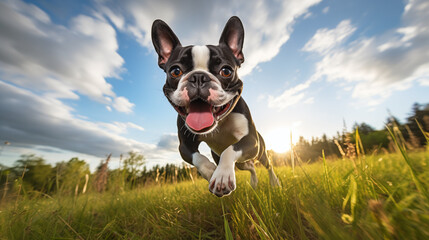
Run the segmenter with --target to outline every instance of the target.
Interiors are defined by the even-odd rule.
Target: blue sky
[[[265,138],[269,148],[283,152],[290,144],[289,135],[292,130],[293,142],[301,135],[307,138],[324,134],[332,136],[343,127],[343,118],[349,128],[356,122],[364,122],[381,129],[387,117],[387,109],[400,119],[405,118],[414,102],[427,103],[429,86],[429,32],[427,28],[429,5],[426,1],[363,1],[359,0],[340,1],[303,0],[279,1],[169,1],[70,1],[14,1],[0,0],[0,140],[12,143],[0,148],[0,163],[10,165],[22,154],[34,153],[44,157],[51,163],[77,156],[88,161],[93,169],[107,154],[113,153],[114,165],[118,163],[119,154],[132,150],[141,152],[146,156],[149,166],[159,163],[182,163],[177,151],[176,114],[161,92],[166,77],[157,64],[157,57],[150,40],[150,28],[154,19],[161,18],[171,26],[183,44],[217,44],[222,28],[230,16],[237,15],[242,19],[246,32],[244,46],[245,63],[239,73],[244,83],[244,97],[251,109],[256,126]],[[202,147],[202,153],[208,153],[207,147]]]

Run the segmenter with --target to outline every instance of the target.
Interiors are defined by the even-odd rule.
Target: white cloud
[[[429,74],[429,28],[426,26],[429,21],[429,4],[425,1],[409,1],[404,9],[406,9],[402,17],[402,26],[399,28],[376,37],[370,38],[364,38],[338,49],[327,55],[317,64],[317,70],[316,75],[321,77],[324,76],[330,81],[345,81],[354,86],[352,96],[366,102],[370,105],[377,105],[385,99],[390,96],[393,91],[400,91],[409,88],[416,80],[428,78]]]
[[[133,123],[96,123],[85,120],[73,115],[73,109],[56,99],[39,96],[30,92],[0,81],[0,111],[3,115],[0,119],[0,136],[8,141],[16,143],[54,147],[101,157],[109,153],[118,154],[133,150],[138,151],[142,151],[150,155],[156,154],[155,150],[157,146],[140,142],[120,136],[128,128],[143,130],[143,128]]]
[[[121,136],[130,129],[135,129],[143,132],[144,128],[132,122],[115,122],[111,123],[99,122],[95,123],[73,114],[75,110],[56,99],[37,95],[27,90],[22,89],[0,81],[0,113],[2,114],[0,120],[0,136],[14,145],[22,149],[46,149],[46,147],[55,148],[89,155],[99,157],[105,157],[105,155],[111,153],[115,156],[130,151],[142,152],[146,158],[151,160],[171,162],[179,158],[177,153],[177,149],[167,148],[163,146],[158,146],[154,144],[148,144]],[[170,139],[170,143],[174,144],[174,139]]]
[[[370,38],[364,37],[349,43],[345,43],[345,39],[356,30],[348,20],[342,21],[335,29],[319,29],[313,37],[306,44],[302,50],[319,54],[322,58],[316,65],[316,71],[306,83],[310,83],[324,78],[328,81],[339,82],[341,87],[345,89],[351,89],[353,98],[360,100],[361,104],[372,106],[379,104],[391,95],[393,91],[402,91],[417,83],[423,86],[427,86],[429,75],[429,29],[426,25],[429,21],[429,5],[426,1],[416,0],[407,2],[403,15],[401,27]],[[270,97],[268,105],[274,107],[283,108],[304,98],[292,88],[287,90],[278,97]]]
[[[144,128],[136,124],[129,122],[127,122],[126,125],[129,129],[130,128],[136,129],[142,131],[144,131]]]
[[[118,45],[114,28],[107,22],[101,18],[80,15],[72,18],[67,26],[53,23],[46,13],[34,5],[18,1],[1,1],[0,6],[0,42],[0,78],[4,80],[37,92],[41,92],[52,98],[60,98],[79,99],[78,94],[83,94],[97,101],[107,104],[106,96],[115,97],[111,84],[106,81],[108,77],[119,78],[119,74],[123,71],[122,66],[124,62],[123,58],[117,53]]]
[[[305,104],[310,104],[314,103],[314,97],[308,97],[307,99],[302,102]]]
[[[418,28],[414,26],[410,26],[408,27],[400,28],[396,30],[396,33],[400,36],[402,37],[398,38],[394,38],[391,40],[379,46],[378,45],[378,50],[381,52],[385,51],[389,49],[392,49],[400,47],[410,47],[412,43],[408,42],[419,34],[419,28]]]
[[[330,8],[328,5],[327,7],[323,8],[322,13],[327,14],[329,12]]]
[[[304,99],[306,94],[305,94],[304,90],[305,90],[309,87],[313,80],[310,80],[306,82],[286,90],[279,96],[275,97],[270,95],[269,97],[268,95],[268,107],[278,109],[276,110],[281,110],[299,103],[312,103],[312,99],[310,98]]]
[[[325,54],[329,51],[338,46],[348,38],[356,29],[356,28],[351,25],[350,20],[344,20],[338,24],[336,28],[330,30],[330,29],[325,28],[317,30],[316,34],[306,43],[302,50],[309,52],[316,52],[320,54]]]
[[[118,97],[116,98],[115,98],[112,105],[117,111],[125,113],[131,113],[133,108],[136,105],[132,103],[126,98],[124,97]]]
[[[429,86],[429,76],[425,79],[423,79],[419,80],[420,84],[423,86]]]
[[[312,15],[312,13],[311,12],[307,12],[303,17],[303,19],[307,19],[311,17]]]
[[[178,2],[174,1],[143,1],[129,0],[118,3],[111,1],[103,2],[99,9],[114,23],[119,22],[116,26],[120,29],[133,35],[141,45],[153,49],[150,36],[152,22],[158,18],[162,19],[170,25],[184,45],[193,44],[217,44],[223,27],[230,16],[235,15],[239,16],[243,22],[246,34],[244,46],[245,61],[240,72],[241,76],[248,74],[259,64],[270,60],[277,55],[281,47],[288,39],[293,30],[293,26],[297,18],[302,17],[309,13],[308,9],[322,0],[301,0],[269,2],[254,0],[228,2],[223,0],[215,1],[194,1],[190,0]],[[125,17],[125,23],[119,20]],[[108,9],[116,9],[114,13]]]
[[[144,131],[144,128],[136,124],[129,122],[115,122],[111,123],[97,122],[99,123],[95,123],[99,126],[106,129],[106,130],[115,134],[123,134],[127,133],[128,129],[135,129],[140,131]]]

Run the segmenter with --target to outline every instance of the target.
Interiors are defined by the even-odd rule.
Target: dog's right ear
[[[181,46],[180,41],[171,29],[164,21],[158,19],[153,22],[152,29],[152,41],[155,49],[159,57],[158,62],[159,67],[165,70],[165,66],[172,52],[176,47]]]

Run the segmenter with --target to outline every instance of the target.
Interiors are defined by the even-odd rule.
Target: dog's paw
[[[236,183],[235,172],[234,167],[220,167],[218,166],[214,172],[211,178],[209,185],[209,190],[214,194],[219,197],[225,196],[230,194],[230,193],[236,189]]]

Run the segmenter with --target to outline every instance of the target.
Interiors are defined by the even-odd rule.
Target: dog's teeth
[[[213,113],[217,113],[219,110],[219,108],[215,106],[213,106]]]

